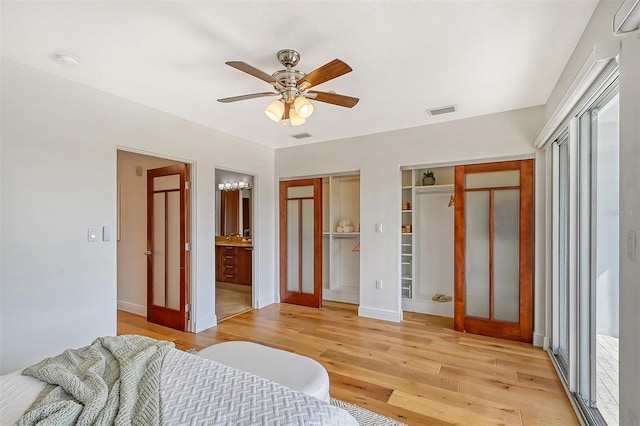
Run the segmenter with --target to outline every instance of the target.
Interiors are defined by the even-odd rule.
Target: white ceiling
[[[2,57],[135,101],[215,129],[274,148],[338,139],[545,104],[598,1],[388,1],[245,1],[163,2],[143,1],[57,2],[2,1]],[[314,115],[303,125],[295,128],[272,122],[262,113],[272,98],[260,98],[228,104],[217,103],[218,98],[272,90],[269,84],[223,64],[230,60],[244,61],[270,74],[282,68],[275,56],[278,50],[291,47],[302,53],[297,69],[307,73],[337,57],[352,66],[353,72],[318,86],[318,90],[331,91],[360,98],[360,103],[352,109],[316,102]],[[78,56],[81,66],[70,68],[51,59],[57,51]],[[458,105],[459,112],[430,118],[425,110],[453,104]],[[288,135],[309,132],[313,137],[299,141]]]

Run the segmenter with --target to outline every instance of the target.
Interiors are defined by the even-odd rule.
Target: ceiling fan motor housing
[[[297,65],[300,59],[300,54],[296,51],[292,49],[284,49],[279,51],[276,55],[278,59],[285,67],[289,68],[293,67]]]

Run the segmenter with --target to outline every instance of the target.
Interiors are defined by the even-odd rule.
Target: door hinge
[[[191,313],[191,304],[186,304],[185,307],[185,312],[189,313],[190,311]]]
[[[185,184],[185,188],[186,190],[190,190],[191,189],[191,185],[189,181],[186,181]]]
[[[190,242],[186,242],[185,245],[185,251],[190,251],[191,249],[191,244]]]

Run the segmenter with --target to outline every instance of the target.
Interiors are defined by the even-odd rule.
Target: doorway
[[[255,224],[253,219],[254,215],[254,204],[253,195],[254,177],[243,173],[220,169],[215,169],[215,186],[216,190],[215,199],[215,228],[216,314],[218,321],[226,319],[252,309],[254,296],[253,274],[254,252],[253,236]]]
[[[147,171],[169,167],[179,167],[188,168],[188,164],[173,160],[125,151],[117,150],[117,189],[118,193],[117,206],[117,305],[120,310],[147,317],[152,303],[149,303],[150,293],[148,284],[149,274],[149,260],[145,253],[151,251],[148,245]],[[167,251],[167,266],[177,265],[178,274],[184,273],[186,279],[191,268],[188,256],[182,259],[180,254],[185,248],[178,238],[177,250]],[[188,294],[188,280],[183,280],[183,297],[178,296],[176,308],[185,313],[190,302]],[[188,323],[180,322],[166,325],[179,329],[188,330]],[[189,242],[188,227],[184,232],[185,242]],[[163,321],[152,314],[148,321]],[[166,296],[171,292],[172,307],[174,293],[170,291],[162,294]],[[189,218],[189,214],[185,214],[183,222]],[[155,302],[161,303],[157,296]]]

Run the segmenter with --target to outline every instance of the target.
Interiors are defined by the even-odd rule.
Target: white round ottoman
[[[316,361],[308,357],[250,342],[240,341],[230,341],[221,343],[202,349],[196,355],[242,370],[258,375],[290,388],[328,402],[330,401],[329,392],[329,377],[324,367]]]

